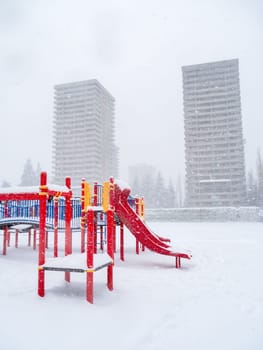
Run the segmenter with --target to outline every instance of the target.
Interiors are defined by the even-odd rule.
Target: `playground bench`
[[[50,258],[46,260],[45,264],[39,266],[39,268],[48,271],[54,271],[77,272],[81,273],[88,272],[95,272],[101,269],[113,264],[113,261],[107,253],[99,254],[95,254],[94,257],[93,266],[89,268],[86,261],[86,255],[81,253],[54,258]]]

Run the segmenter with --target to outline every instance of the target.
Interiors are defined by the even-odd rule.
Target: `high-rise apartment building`
[[[198,207],[211,206],[238,206],[244,204],[245,196],[245,175],[244,146],[242,126],[241,108],[238,59],[186,66],[182,67],[183,79],[185,142],[186,184],[186,206]]]
[[[79,186],[82,178],[86,178],[89,182],[98,181],[107,181],[110,176],[118,177],[118,150],[115,144],[115,100],[111,95],[96,79],[91,80],[55,85],[54,101],[55,107],[53,122],[53,157],[52,162],[53,180],[59,184],[63,184],[66,176],[71,176],[73,186]]]

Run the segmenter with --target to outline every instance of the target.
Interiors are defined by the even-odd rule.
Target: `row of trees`
[[[183,205],[182,190],[181,181],[179,176],[177,182],[176,191],[170,178],[169,183],[165,183],[163,176],[160,171],[156,174],[158,175],[148,174],[141,178],[136,177],[131,185],[132,191],[132,196],[139,195],[143,195],[145,200],[146,208],[165,208],[180,207]]]
[[[247,204],[250,206],[263,206],[263,158],[260,149],[259,148],[257,155],[256,166],[256,170],[254,173],[251,169],[248,173],[247,180]]]

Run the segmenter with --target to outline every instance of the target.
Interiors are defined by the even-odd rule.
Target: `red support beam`
[[[123,262],[124,260],[124,225],[121,221],[120,226],[120,258]]]
[[[45,252],[46,236],[45,238],[46,232],[46,210],[48,190],[47,183],[47,176],[46,172],[42,172],[40,176],[40,189],[39,196],[40,208],[39,231],[39,246],[38,263],[39,267],[38,274],[38,295],[42,297],[44,297],[45,292],[44,281],[45,276],[45,272],[41,267],[41,265],[45,264]]]
[[[94,222],[94,252],[96,255],[97,251],[97,217],[98,213],[94,214],[96,215]],[[94,182],[93,193],[93,206],[97,206],[98,204],[98,183],[96,182]]]
[[[3,255],[6,255],[7,251],[8,239],[8,227],[6,227],[8,226],[4,227],[3,240]],[[4,204],[4,217],[7,218],[8,216],[8,204],[7,199]]]
[[[58,197],[54,197],[54,257],[58,257]]]
[[[107,252],[108,254],[112,259],[114,262],[114,241],[113,243],[114,235],[114,211],[111,209],[109,209],[107,213]],[[107,267],[107,285],[109,290],[113,290],[113,264],[112,264]]]
[[[72,239],[71,224],[72,212],[71,201],[72,193],[70,190],[70,192],[65,198],[65,255],[68,255],[72,253]],[[71,180],[68,176],[65,180],[65,183],[69,190],[71,189]]]
[[[93,304],[93,292],[94,288],[93,284],[94,284],[93,276],[93,272],[87,272],[86,281],[86,299],[89,303]]]
[[[176,256],[176,268],[180,268],[181,266],[181,258],[178,256]]]
[[[71,224],[72,212],[71,199],[72,195],[71,186],[71,180],[68,176],[65,180],[65,184],[66,186],[70,191],[65,197],[65,207],[66,205],[65,212],[65,256],[72,254],[72,237]],[[65,280],[70,283],[70,272],[65,272]]]
[[[94,212],[91,208],[91,210],[88,210],[87,215],[87,245],[86,262],[87,266],[86,287],[86,300],[91,303],[93,303],[93,273],[94,272],[88,271],[93,269],[93,265],[94,261],[93,262],[94,248]]]
[[[114,255],[115,245],[114,247],[115,231],[114,213],[115,203],[115,197],[114,184],[114,180],[112,176],[110,179],[109,206],[109,210],[107,212],[107,251],[108,255],[112,258],[113,262],[113,264],[109,265],[107,268],[107,286],[109,290],[113,290],[113,273]]]
[[[139,214],[139,198],[136,197],[135,200],[135,210],[138,216]],[[139,248],[140,248],[138,239],[136,237],[136,253],[138,256],[139,252]]]
[[[0,195],[0,199],[1,201],[16,200],[39,200],[39,193],[3,193]]]
[[[85,199],[85,179],[83,178],[81,182],[81,223],[81,253],[84,253],[85,251],[85,235],[86,217]]]
[[[137,238],[136,239],[136,254],[139,255],[139,242]]]
[[[86,260],[88,269],[89,268],[93,268],[93,263],[94,245],[94,211],[91,209],[89,209],[87,213],[87,224],[88,228],[87,233],[87,260]]]

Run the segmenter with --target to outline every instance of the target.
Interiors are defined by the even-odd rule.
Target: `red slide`
[[[138,240],[142,244],[150,250],[160,254],[182,258],[191,259],[191,254],[183,253],[172,251],[170,246],[166,243],[165,243],[164,239],[154,234],[145,224],[131,207],[128,203],[128,197],[131,190],[127,188],[121,189],[118,184],[115,184],[115,210],[118,217],[129,230]]]

